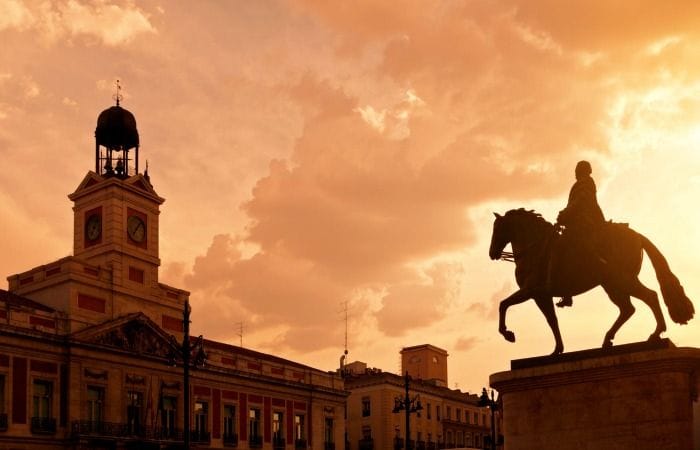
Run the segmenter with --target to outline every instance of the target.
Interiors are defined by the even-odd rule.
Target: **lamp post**
[[[485,386],[482,390],[482,393],[479,399],[479,406],[486,407],[490,408],[491,414],[491,449],[496,450],[496,431],[495,416],[495,412],[498,408],[498,403],[495,398],[493,389],[491,393],[490,399]]]
[[[183,391],[184,403],[183,438],[184,450],[189,450],[191,437],[190,416],[190,371],[191,367],[202,367],[206,360],[206,354],[203,347],[203,337],[201,334],[194,343],[190,342],[190,311],[189,300],[186,300],[183,315],[183,330],[184,334],[182,343],[179,346],[178,353],[170,357],[171,366],[178,366],[178,358],[183,366]]]
[[[406,370],[404,378],[404,384],[405,394],[403,398],[399,397],[395,397],[394,402],[394,407],[392,411],[394,413],[398,413],[401,411],[405,411],[405,450],[411,450],[409,445],[410,439],[410,414],[415,413],[422,410],[423,408],[420,402],[419,395],[415,395],[412,399],[409,394],[409,386],[411,378]]]

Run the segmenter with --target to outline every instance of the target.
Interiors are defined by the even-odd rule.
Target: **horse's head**
[[[504,248],[510,242],[511,238],[507,225],[505,216],[501,216],[500,214],[494,212],[495,219],[494,221],[491,242],[489,250],[489,255],[492,260],[500,259]]]
[[[534,211],[531,211],[521,208],[508,211],[504,216],[494,212],[495,218],[492,234],[489,255],[492,260],[501,259],[505,246],[510,242],[516,252],[518,246],[526,246],[535,242],[543,237],[545,233],[551,233],[553,226]]]

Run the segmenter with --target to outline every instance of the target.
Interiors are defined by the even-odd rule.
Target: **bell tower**
[[[154,190],[147,172],[139,174],[139,136],[134,115],[120,105],[119,84],[115,105],[101,112],[98,117],[95,132],[95,171],[88,172],[76,191],[68,196],[74,203],[74,255],[87,262],[111,270],[114,284],[132,290],[142,290],[157,289],[159,264],[158,229],[159,206],[165,201]]]

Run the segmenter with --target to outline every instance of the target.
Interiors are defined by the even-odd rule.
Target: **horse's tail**
[[[640,234],[642,247],[649,257],[654,268],[664,301],[668,309],[671,319],[675,322],[681,324],[686,324],[694,315],[694,308],[692,303],[686,295],[682,286],[677,278],[671,271],[666,259],[650,240]]]

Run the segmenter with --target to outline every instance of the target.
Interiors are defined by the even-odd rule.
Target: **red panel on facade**
[[[212,434],[213,439],[219,439],[221,435],[221,396],[221,391],[218,389],[213,389],[212,396],[213,415]]]
[[[61,267],[59,266],[57,267],[56,267],[46,270],[46,273],[45,273],[47,277],[50,276],[57,274],[61,272]]]
[[[133,281],[142,284],[144,284],[144,280],[145,276],[144,270],[131,266],[129,266],[129,271],[128,276],[130,281]]]
[[[15,357],[13,359],[12,396],[12,423],[19,424],[25,424],[27,420],[27,359]]]
[[[261,364],[252,362],[248,362],[247,365],[248,369],[255,370],[260,370],[261,368]]]
[[[56,363],[36,360],[30,360],[30,370],[34,372],[38,372],[50,374],[56,374],[58,371],[58,367]]]
[[[90,267],[84,267],[83,269],[84,273],[86,273],[94,276],[98,276],[99,272],[98,270]]]
[[[78,293],[77,302],[79,308],[85,309],[100,313],[105,313],[106,309],[106,301],[103,299],[80,293]]]
[[[169,291],[166,293],[167,297],[174,299],[177,299],[178,297],[177,293],[171,292]]]
[[[0,310],[0,318],[5,319],[7,318],[7,311],[5,310]]]
[[[235,366],[236,364],[236,363],[235,359],[227,357],[222,357],[221,360],[222,363],[228,365]]]
[[[239,422],[239,440],[245,442],[248,438],[247,432],[248,434],[247,422],[248,418],[247,399],[245,393],[241,393],[239,400],[240,405]]]
[[[293,372],[292,374],[293,378],[299,379],[303,379],[304,377],[304,373],[302,372]]]
[[[237,400],[238,398],[238,393],[233,391],[222,390],[222,398],[228,400]]]
[[[272,398],[272,405],[278,407],[285,407],[286,403],[287,402],[283,399],[276,398]]]
[[[182,319],[180,319],[163,314],[162,317],[162,327],[168,330],[181,332],[184,331],[183,327],[183,323]]]
[[[211,389],[210,387],[202,386],[194,386],[193,389],[193,394],[195,395],[206,396],[210,396],[211,394]]]
[[[293,431],[294,424],[293,409],[293,401],[288,400],[286,403],[286,437],[287,443],[292,443],[294,438]]]
[[[284,376],[284,369],[282,368],[273,368],[275,367],[271,368],[271,372],[273,375],[277,375]]]
[[[21,279],[20,279],[19,283],[21,286],[24,285],[28,284],[34,281],[34,279],[33,274],[32,276]]]
[[[262,403],[263,399],[262,396],[258,395],[248,394],[248,400],[252,403]]]
[[[9,367],[9,356],[0,354],[0,367]]]
[[[55,329],[56,325],[54,320],[35,316],[31,316],[30,315],[29,320],[30,325],[36,325]]]
[[[301,410],[306,410],[306,403],[304,402],[294,402],[294,409]]]
[[[264,433],[264,442],[271,442],[271,401],[270,397],[264,397],[264,414],[263,418],[264,430],[263,435]]]

